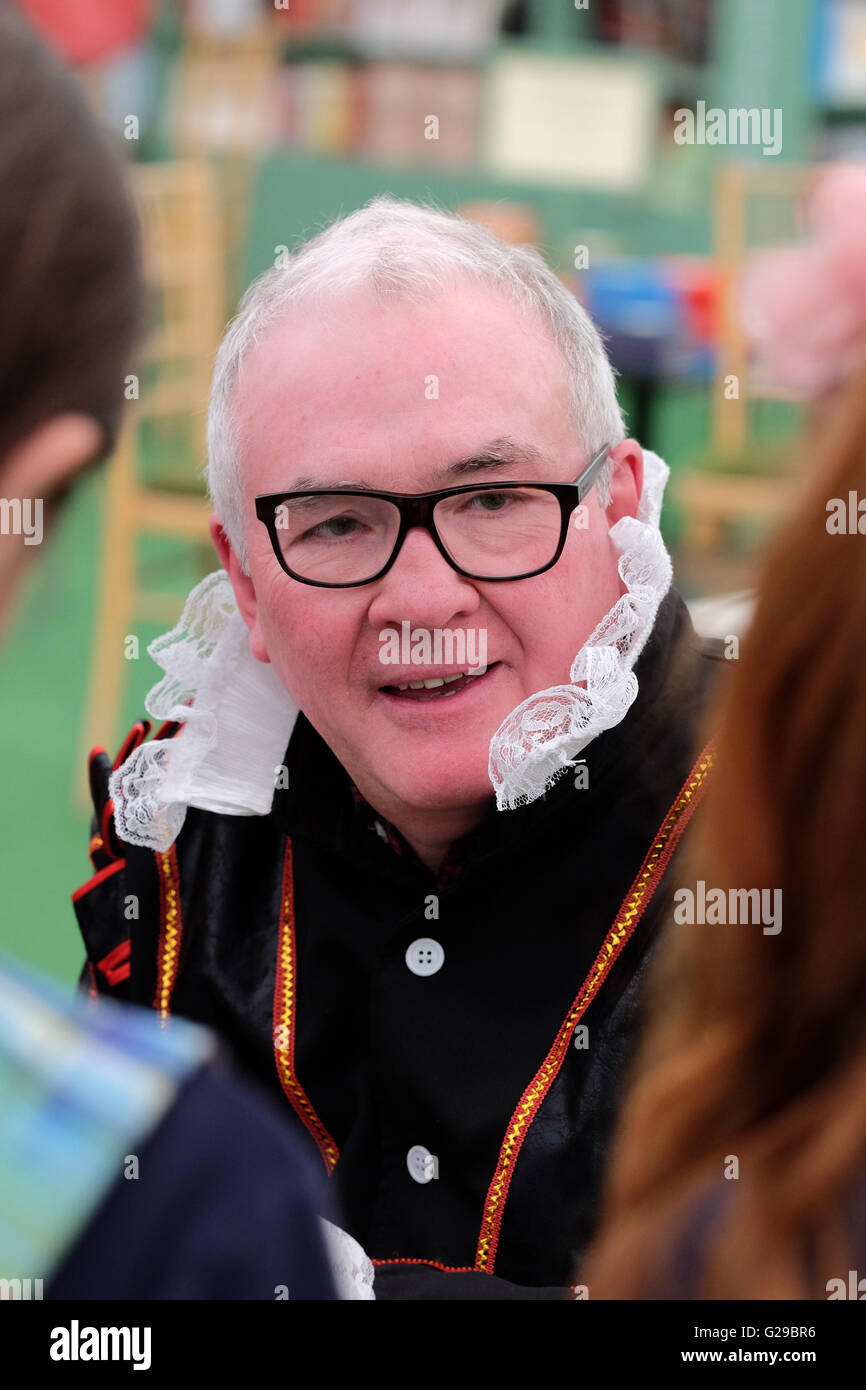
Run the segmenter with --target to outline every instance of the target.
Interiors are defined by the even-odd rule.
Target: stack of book
[[[390,61],[353,63],[325,59],[291,63],[278,74],[275,108],[275,143],[321,154],[352,155],[380,163],[470,168],[476,163],[481,102],[480,73],[471,66]]]

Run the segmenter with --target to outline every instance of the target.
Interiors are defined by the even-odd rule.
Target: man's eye
[[[498,512],[503,510],[517,500],[513,493],[506,491],[498,492],[490,491],[477,494],[470,498],[468,502],[469,509],[483,511]]]
[[[359,524],[356,519],[348,516],[336,516],[321,522],[304,533],[300,539],[341,539],[354,533]]]

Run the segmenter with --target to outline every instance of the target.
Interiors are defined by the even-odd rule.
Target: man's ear
[[[636,440],[629,439],[622,442],[609,452],[609,459],[613,461],[613,470],[610,488],[610,501],[605,511],[609,527],[625,516],[636,516],[643,485],[643,456],[641,447]]]
[[[255,658],[265,663],[270,662],[261,632],[258,620],[258,602],[252,578],[244,570],[218,516],[214,515],[210,518],[210,534],[219,558],[229,576],[239,610],[249,630],[251,652]]]

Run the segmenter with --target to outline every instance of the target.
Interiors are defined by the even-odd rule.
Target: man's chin
[[[480,820],[493,796],[493,788],[487,775],[486,758],[482,766],[465,767],[445,774],[441,766],[423,764],[401,769],[401,775],[382,778],[384,798],[389,804],[391,819],[399,821],[401,811],[410,816],[431,812],[452,813],[459,819],[468,810],[476,808]]]

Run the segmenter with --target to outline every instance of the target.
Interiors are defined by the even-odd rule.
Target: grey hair
[[[245,355],[282,313],[302,300],[326,295],[332,298],[357,286],[368,287],[378,301],[431,299],[464,276],[507,292],[513,300],[535,311],[549,327],[567,365],[571,383],[570,416],[580,445],[590,458],[606,444],[613,447],[626,436],[613,376],[599,333],[579,302],[532,247],[507,244],[485,227],[440,209],[382,195],[318,233],[282,262],[264,272],[247,290],[217,352],[209,403],[207,484],[212,504],[245,571],[249,568],[244,533],[245,506],[240,479],[240,444],[233,411],[234,390]],[[597,488],[603,506],[609,501],[612,466],[609,460],[598,475]]]

